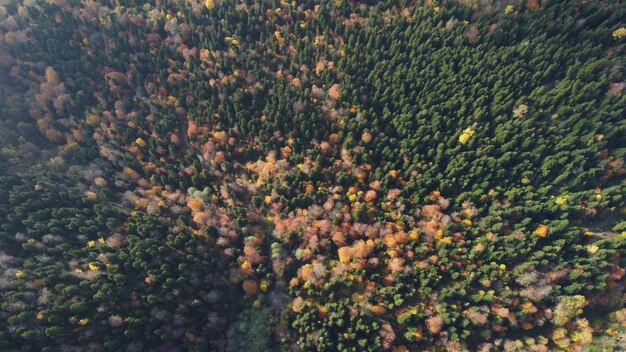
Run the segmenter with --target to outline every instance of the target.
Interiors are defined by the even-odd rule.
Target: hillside
[[[346,1],[254,1],[0,0],[0,351],[397,351],[626,351],[626,166],[626,4],[619,1]]]

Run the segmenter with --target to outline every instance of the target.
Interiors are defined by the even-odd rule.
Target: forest
[[[223,352],[508,351],[626,352],[626,2],[613,0],[284,0],[0,0],[0,351],[5,352],[175,352],[196,351]]]

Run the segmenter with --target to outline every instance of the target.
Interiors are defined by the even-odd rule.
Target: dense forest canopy
[[[626,351],[626,198],[626,4],[619,1],[530,0],[398,1],[105,0],[0,0],[0,351],[329,351]]]

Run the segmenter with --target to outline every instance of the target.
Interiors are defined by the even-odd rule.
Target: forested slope
[[[618,1],[293,1],[164,1],[5,0],[0,3],[0,351],[545,351],[559,350],[614,351],[626,349],[625,269],[626,229],[626,68],[626,6]]]

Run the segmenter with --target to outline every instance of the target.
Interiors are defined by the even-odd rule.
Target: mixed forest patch
[[[318,1],[182,0],[176,1],[0,0],[0,351],[545,351],[560,350],[609,351],[626,349],[625,271],[626,227],[626,6],[618,1]]]

